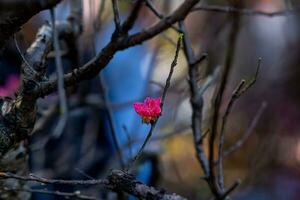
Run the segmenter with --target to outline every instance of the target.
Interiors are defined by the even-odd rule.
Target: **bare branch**
[[[167,194],[165,191],[161,190],[157,190],[156,188],[145,185],[140,182],[135,180],[133,176],[123,171],[119,170],[113,170],[111,174],[108,178],[109,179],[111,184],[115,186],[115,188],[120,189],[122,188],[122,190],[130,194],[131,194],[140,199],[155,200],[159,199],[162,200],[185,200],[187,199],[183,197],[173,193],[174,194]]]
[[[218,159],[218,178],[219,184],[222,189],[224,189],[224,183],[223,164],[223,148],[225,137],[225,128],[227,120],[227,118],[233,106],[234,102],[238,99],[239,95],[238,95],[242,88],[245,83],[245,80],[242,80],[236,88],[232,94],[231,98],[227,106],[224,114],[222,118],[222,121],[220,135],[220,140],[218,154],[219,158]]]
[[[191,66],[195,64],[200,64],[200,62],[196,63],[193,61],[195,61],[195,57],[191,42],[190,37],[189,39],[189,34],[187,32],[183,21],[180,21],[179,24],[181,32],[184,34],[183,44],[184,52],[186,57],[187,63],[188,61],[189,68],[189,70]],[[204,60],[207,56],[206,54],[203,54],[202,60]],[[193,84],[193,87],[197,86]],[[193,68],[195,68],[194,66]],[[190,73],[189,75],[191,75]],[[189,78],[191,78],[190,76]]]
[[[0,122],[5,128],[0,136],[1,143],[0,148],[0,155],[6,153],[15,143],[20,141],[28,136],[31,132],[35,121],[36,111],[36,99],[32,97],[29,93],[34,90],[37,86],[36,81],[43,80],[46,71],[44,66],[45,58],[50,49],[52,37],[52,30],[50,26],[46,24],[39,30],[35,40],[32,44],[27,50],[25,57],[26,62],[22,63],[22,72],[23,78],[21,87],[15,100],[7,99],[3,99],[1,106],[1,114],[2,118]]]
[[[162,97],[161,106],[163,109],[163,104],[164,104],[167,92],[171,84],[171,80],[174,70],[175,66],[176,67],[179,54],[179,52],[180,50],[183,37],[183,34],[180,34],[179,38],[177,42],[175,54],[174,58],[171,64],[170,70],[168,76],[166,80],[165,86],[163,90]]]
[[[1,189],[4,191],[25,192],[33,193],[37,193],[41,194],[48,195],[60,196],[66,198],[70,198],[86,200],[96,200],[96,198],[94,197],[83,195],[80,191],[70,192],[51,191],[50,191],[43,189],[33,189],[15,188],[9,188],[5,187]]]
[[[107,177],[107,179],[89,180],[69,180],[51,179],[41,178],[36,176],[32,174],[26,177],[17,175],[10,173],[0,172],[0,178],[5,179],[9,179],[9,178],[18,180],[36,182],[46,184],[52,184],[75,185],[81,185],[85,186],[90,185],[90,186],[94,185],[94,186],[98,185],[103,187],[106,189],[114,191],[123,191],[136,197],[142,199],[157,200],[155,199],[170,200],[183,200],[187,199],[176,194],[168,194],[163,190],[159,190],[153,187],[148,186],[136,180],[133,175],[130,174],[125,171],[117,170],[113,170]]]
[[[136,21],[140,10],[142,6],[142,4],[144,0],[137,0],[133,8],[128,17],[122,25],[122,32],[126,34],[127,34],[130,29],[132,29],[133,26]]]
[[[195,65],[201,63],[205,58],[206,60],[207,55],[205,52],[204,54],[200,54],[197,58],[195,55],[194,61],[195,62],[191,63]]]
[[[222,121],[220,135],[220,140],[218,154],[219,158],[218,159],[218,176],[219,184],[222,189],[224,189],[224,183],[223,164],[223,148],[225,140],[225,130],[227,119],[235,103],[241,95],[245,93],[256,81],[258,76],[259,71],[261,62],[261,58],[258,59],[258,64],[256,70],[254,78],[251,80],[249,84],[245,85],[245,80],[242,80],[237,87],[233,92],[224,114],[222,118]]]
[[[64,75],[62,63],[62,60],[60,54],[60,49],[59,45],[58,34],[55,23],[55,12],[54,8],[52,8],[50,13],[51,17],[53,33],[53,40],[55,55],[55,63],[58,80],[58,93],[60,109],[60,115],[59,120],[53,132],[53,136],[55,137],[59,137],[62,133],[67,122],[68,116],[68,109],[67,104],[66,95],[64,87],[63,75]]]
[[[113,56],[116,52],[124,49],[141,43],[155,36],[170,27],[174,23],[183,19],[187,16],[192,7],[197,4],[201,0],[184,0],[186,1],[169,16],[160,21],[151,27],[145,30],[131,36],[122,38],[116,41],[112,41],[103,48],[99,54],[83,66],[79,68],[72,71],[64,76],[65,86],[67,87],[76,84],[81,81],[89,79],[97,75],[109,62]],[[42,85],[34,92],[33,96],[38,97],[42,94],[49,94],[56,90],[57,86],[57,80],[52,80]]]
[[[177,64],[177,60],[179,55],[179,51],[180,49],[183,36],[181,34],[178,39],[176,49],[174,58],[171,64],[170,71],[165,84],[162,95],[161,100],[161,106],[160,104],[161,110],[163,110],[163,106],[165,101],[166,95],[171,83],[171,79],[174,71],[174,69]],[[151,137],[154,129],[156,125],[158,120],[154,121],[156,122],[151,123],[151,127],[147,135],[145,140],[142,145],[137,154],[133,159],[132,163],[135,163],[141,155],[143,151],[143,150]]]
[[[220,199],[223,200],[221,199],[226,199],[227,196],[237,188],[240,184],[240,180],[238,180],[234,182],[223,194]]]
[[[202,116],[203,100],[203,96],[199,94],[199,87],[197,81],[197,68],[200,63],[206,58],[206,54],[203,54],[199,60],[199,62],[195,62],[195,56],[190,39],[189,38],[183,22],[181,22],[180,25],[181,30],[184,34],[184,51],[188,64],[188,71],[189,79],[188,79],[190,90],[190,101],[192,108],[192,129],[194,141],[194,145],[196,150],[196,155],[199,162],[204,173],[204,180],[206,180],[210,189],[213,194],[217,198],[221,196],[221,192],[212,184],[212,180],[210,180],[210,170],[209,163],[204,151],[203,142],[204,134],[202,134]]]
[[[236,14],[248,16],[260,16],[271,17],[284,16],[293,15],[297,14],[300,10],[296,8],[297,9],[290,9],[272,12],[267,12],[256,10],[247,9],[243,9],[232,7],[228,7],[213,5],[206,5],[204,6],[200,6],[193,8],[192,12],[193,11],[205,11],[221,13],[226,14]]]
[[[202,95],[196,99],[194,98],[197,94],[198,90],[197,77],[196,79],[197,68],[196,68],[200,62],[196,64],[194,64],[195,57],[190,40],[189,39],[188,34],[186,30],[183,22],[180,22],[180,28],[181,30],[184,34],[183,47],[184,45],[184,53],[188,63],[188,71],[189,79],[188,79],[190,90],[190,100],[192,108],[192,128],[194,140],[194,144],[196,151],[197,158],[204,172],[205,177],[207,177],[209,173],[208,161],[204,152],[203,146],[202,123],[202,114],[203,100]],[[203,61],[205,57],[207,56],[203,56]]]
[[[30,174],[30,175],[26,177],[24,176],[20,176],[12,173],[6,172],[0,172],[0,177],[3,178],[7,179],[8,178],[20,180],[25,181],[37,182],[45,184],[55,184],[74,185],[104,185],[109,183],[108,180],[104,179],[94,180],[71,180],[53,179],[48,179],[39,177],[33,174]]]
[[[259,72],[261,65],[261,60],[263,59],[259,58],[258,59],[255,75],[254,76],[247,85],[244,85],[246,86],[242,88],[242,89],[238,94],[238,96],[240,96],[246,92],[250,87],[254,85],[257,80]]]
[[[154,15],[158,17],[159,19],[163,19],[165,16],[159,12],[152,2],[151,0],[145,0],[146,4],[147,7],[152,11]],[[172,25],[171,28],[178,32],[181,32],[180,29],[179,30],[176,26]]]
[[[232,19],[232,25],[231,30],[229,35],[228,48],[224,67],[219,85],[217,88],[216,93],[213,104],[213,110],[211,126],[211,132],[209,140],[209,161],[210,173],[209,177],[212,182],[211,184],[217,189],[216,194],[220,194],[223,193],[223,188],[220,188],[220,186],[218,183],[217,178],[215,174],[214,163],[215,163],[214,159],[215,141],[217,137],[218,126],[219,114],[220,107],[222,102],[229,75],[232,65],[235,53],[236,43],[239,30],[240,21],[239,16],[234,16],[230,19]]]
[[[22,73],[23,77],[22,84],[19,90],[16,100],[6,99],[4,101],[1,105],[1,116],[6,120],[1,120],[2,125],[8,128],[3,131],[8,133],[6,134],[1,134],[0,137],[1,144],[0,153],[2,154],[8,151],[11,146],[29,136],[32,131],[36,116],[36,97],[31,95],[37,90],[39,90],[41,82],[45,82],[46,78],[45,77],[46,69],[44,64],[46,57],[50,50],[53,38],[53,28],[47,23],[40,28],[33,43],[31,45],[27,50],[24,56],[24,62],[22,65]],[[80,11],[72,8],[71,16],[67,20],[56,23],[57,32],[59,36],[64,37],[72,35],[75,36],[79,34],[81,30],[80,17]],[[76,5],[80,5],[80,0],[75,0]],[[44,95],[41,90],[38,96],[43,97]],[[3,143],[4,140],[6,144]]]
[[[121,25],[119,13],[118,2],[118,0],[112,0],[112,4],[114,17],[115,29],[115,33],[112,35],[116,35],[114,34],[118,35],[121,31]]]
[[[118,140],[117,136],[116,127],[113,118],[113,114],[112,109],[110,104],[109,106],[108,99],[107,88],[103,79],[102,74],[100,74],[99,79],[100,79],[100,83],[103,95],[102,95],[104,106],[105,109],[108,116],[108,120],[112,137],[113,142],[116,149],[117,155],[121,168],[124,168],[125,165],[122,157],[122,153]]]
[[[219,65],[218,67],[216,67],[212,75],[210,75],[206,78],[204,82],[199,89],[196,95],[195,99],[202,98],[199,96],[202,96],[207,89],[214,83],[215,83],[219,75],[220,69]]]
[[[234,144],[226,150],[224,152],[224,156],[227,156],[231,154],[237,150],[246,142],[249,137],[251,133],[253,133],[254,128],[256,127],[263,113],[267,106],[267,103],[265,102],[263,102],[256,114],[252,121],[250,125],[247,129],[243,136]]]

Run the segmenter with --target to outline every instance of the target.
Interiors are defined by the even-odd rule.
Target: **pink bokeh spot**
[[[14,94],[18,89],[20,85],[20,77],[17,75],[10,75],[7,79],[4,85],[0,86],[0,96],[10,96]]]
[[[148,124],[152,122],[155,122],[161,114],[161,98],[153,98],[147,97],[144,101],[143,103],[139,102],[135,102],[134,101],[133,106],[137,114],[142,117],[142,122]]]

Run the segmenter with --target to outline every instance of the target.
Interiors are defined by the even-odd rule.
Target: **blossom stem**
[[[157,121],[153,122],[151,122],[151,127],[147,135],[147,136],[138,152],[134,158],[133,157],[132,164],[133,164],[139,159],[145,147],[152,135],[154,129],[156,125]],[[129,166],[131,166],[130,164]]]
[[[178,39],[176,47],[175,55],[173,61],[172,60],[170,71],[168,76],[166,82],[162,95],[162,98],[160,106],[162,110],[167,92],[167,91],[170,86],[171,79],[174,71],[174,69],[177,64],[177,60],[179,55],[179,51],[181,46],[181,43],[183,38],[183,34],[181,33]],[[156,120],[151,122],[151,127],[141,147],[136,155],[133,159],[131,165],[130,163],[128,168],[129,168],[139,159],[146,145],[150,139],[152,135],[154,129],[157,123],[158,119]]]

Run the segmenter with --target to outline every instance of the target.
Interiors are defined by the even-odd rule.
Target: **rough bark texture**
[[[25,56],[26,58],[22,66],[22,72],[23,78],[21,88],[15,100],[8,98],[1,99],[1,110],[0,131],[1,129],[0,140],[1,144],[0,149],[0,159],[1,157],[0,168],[1,171],[14,171],[20,175],[28,173],[28,169],[27,165],[28,157],[26,150],[20,142],[21,141],[26,139],[30,134],[34,126],[37,111],[36,104],[37,99],[32,97],[30,93],[37,85],[36,81],[41,80],[44,76],[46,71],[44,65],[45,55],[49,50],[51,42],[51,28],[47,25],[41,28],[37,35],[36,39],[27,51]],[[30,195],[21,192],[1,191],[1,196],[4,199],[29,199]],[[10,188],[15,187],[26,188],[26,183],[18,181],[4,180],[0,181],[1,188],[7,187]]]
[[[47,81],[46,74],[45,60],[48,53],[50,51],[53,39],[53,30],[51,25],[47,23],[39,29],[35,40],[27,50],[21,67],[22,73],[22,84],[16,99],[4,98],[0,99],[0,153],[0,171],[12,171],[19,175],[28,174],[28,155],[25,148],[21,142],[27,138],[32,132],[35,122],[37,109],[36,104],[37,98],[31,95],[32,91],[36,90],[41,82]],[[32,7],[28,8],[25,6],[24,10],[18,7],[14,8],[20,10],[20,21],[10,21],[9,25],[4,23],[4,21],[0,13],[0,35],[5,33],[1,30],[1,26],[9,26],[9,31],[3,38],[8,37],[17,30],[18,23],[23,24],[33,15],[43,9],[49,8],[59,2],[58,0],[53,0],[49,1],[32,1]],[[64,21],[60,21],[56,23],[57,29],[60,37],[65,37],[69,36],[74,37],[80,33],[81,29],[81,21],[77,18],[79,10],[72,9],[69,18]],[[30,194],[22,192],[5,191],[1,191],[1,199],[20,199],[25,200],[30,198]],[[10,188],[21,188],[26,189],[27,185],[26,182],[7,180],[1,180],[0,183],[1,188],[7,187]],[[22,11],[27,12],[25,15]],[[81,1],[73,1],[77,3]]]
[[[111,174],[108,177],[109,182],[116,190],[121,189],[126,192],[133,195],[138,198],[140,199],[153,200],[185,200],[187,199],[183,197],[173,193],[174,194],[167,194],[163,189],[159,190],[153,187],[149,186],[146,185],[136,180],[132,175],[120,170],[113,170]]]
[[[27,163],[28,159],[28,154],[23,144],[21,144],[12,149],[4,155],[1,159],[0,167],[1,171],[13,171],[19,175],[28,173],[28,167]],[[4,187],[11,188],[27,188],[27,182],[25,182],[9,179],[5,179],[7,180],[1,180],[0,183],[1,192],[0,193],[0,199],[11,200],[25,200],[30,198],[30,193],[25,192],[13,191],[3,191]]]

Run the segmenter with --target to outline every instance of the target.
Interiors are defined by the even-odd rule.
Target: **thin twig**
[[[211,127],[211,132],[209,140],[209,159],[210,175],[209,175],[211,183],[217,191],[216,192],[217,196],[223,193],[224,192],[224,188],[220,187],[218,183],[217,178],[215,174],[215,168],[214,170],[215,162],[214,158],[215,152],[215,141],[217,137],[218,124],[219,116],[219,112],[225,90],[227,83],[230,71],[232,67],[233,61],[235,55],[236,43],[239,30],[240,21],[239,16],[232,16],[232,24],[230,34],[229,33],[228,49],[227,53],[224,67],[219,85],[217,88],[216,93],[213,104],[213,111]]]
[[[132,140],[128,129],[127,126],[123,125],[122,127],[127,138],[126,148],[128,145],[129,151],[129,156],[130,158],[133,157],[132,146],[132,145],[134,141]]]
[[[143,151],[145,147],[152,135],[154,129],[156,125],[156,122],[155,122],[153,123],[152,123],[150,128],[149,132],[148,132],[146,137],[142,144],[142,145],[134,158],[133,158],[131,163],[129,163],[129,167],[127,168],[130,168],[140,157],[143,152]]]
[[[245,132],[241,138],[226,150],[224,152],[224,156],[227,156],[231,154],[237,150],[246,142],[249,137],[251,133],[253,133],[254,128],[256,127],[263,113],[267,106],[267,103],[265,102],[263,102],[256,114],[252,121],[250,125]]]
[[[208,128],[205,132],[204,130],[204,132],[201,136],[200,140],[201,142],[205,139],[206,135],[207,137],[210,131]]]
[[[164,15],[159,12],[161,11],[158,11],[158,10],[152,2],[151,0],[145,0],[146,5],[152,12],[152,13],[160,19],[163,19],[164,17]],[[172,24],[171,28],[176,31],[179,32],[181,32],[180,29],[173,25]]]
[[[96,180],[91,176],[87,174],[87,173],[82,170],[78,168],[74,168],[75,170],[76,171],[80,174],[87,178],[91,180]]]
[[[70,192],[52,191],[47,190],[43,189],[33,189],[15,188],[11,188],[3,187],[5,188],[1,188],[5,191],[13,191],[24,192],[33,193],[37,193],[45,195],[51,195],[60,196],[66,198],[82,199],[85,200],[96,200],[96,198],[94,197],[83,195],[80,191]]]
[[[183,36],[184,35],[180,35],[178,40],[177,43],[175,54],[173,61],[172,61],[169,74],[166,80],[165,86],[162,94],[160,108],[161,106],[161,111],[163,110],[163,106],[165,101],[166,95],[171,83],[171,79],[174,71],[174,69],[177,64],[177,60],[179,55],[179,51],[180,49]],[[154,121],[156,122],[151,123],[151,127],[147,135],[145,140],[142,145],[135,157],[133,158],[132,163],[134,163],[138,160],[142,153],[147,143],[151,137],[154,129],[156,125],[158,120]]]
[[[219,6],[215,5],[204,5],[206,6],[201,6],[193,8],[192,11],[205,11],[221,13],[228,14],[236,14],[248,16],[262,16],[269,17],[284,16],[293,15],[297,14],[300,10],[296,8],[294,9],[289,9],[278,11],[272,12],[268,12],[256,10],[248,9],[244,9],[232,7]]]
[[[261,63],[262,59],[260,58],[258,58],[257,66],[255,74],[253,78],[252,77],[252,81],[251,79],[248,84],[243,87],[241,91],[240,91],[238,95],[240,96],[244,94],[242,93],[245,93],[250,87],[254,85],[257,80],[259,72],[261,65]]]
[[[74,185],[104,185],[108,183],[108,180],[104,179],[94,180],[72,180],[54,179],[48,179],[39,177],[33,174],[31,174],[28,176],[20,176],[12,173],[6,172],[0,172],[0,177],[3,178],[10,178],[25,181],[30,181],[42,183],[47,184],[55,184]]]
[[[214,83],[215,83],[219,75],[220,69],[219,65],[218,67],[216,67],[213,73],[211,74],[213,75],[209,75],[201,86],[198,90],[195,97],[196,101],[197,101],[198,98],[202,98],[201,97],[210,86]]]
[[[22,52],[19,46],[17,40],[16,35],[15,33],[13,37],[14,41],[14,42],[18,52],[20,55],[23,61],[27,66],[32,68]]]
[[[221,200],[226,199],[231,192],[233,191],[240,185],[241,181],[239,180],[238,180],[234,182],[222,195],[220,199]]]
[[[261,58],[259,58],[256,70],[254,77],[250,82],[250,83],[246,85],[245,86],[246,82],[245,80],[241,80],[241,81],[237,87],[233,92],[231,96],[230,100],[227,106],[224,114],[222,118],[222,121],[220,135],[220,140],[218,152],[219,157],[218,160],[218,178],[219,184],[222,189],[224,189],[224,183],[223,164],[223,148],[225,140],[225,129],[227,120],[230,113],[235,103],[241,95],[242,95],[252,86],[253,86],[257,79],[261,63]]]
[[[97,16],[95,16],[95,12],[94,10],[95,6],[94,4],[94,0],[89,0],[89,11],[90,15],[89,16],[89,20],[92,21],[92,29],[91,38],[90,40],[92,48],[93,56],[97,55],[96,54],[96,43],[95,39],[96,29],[96,20],[99,20],[94,18]],[[100,15],[100,21],[102,16],[103,15]],[[101,0],[101,4],[103,4],[102,2]],[[100,7],[101,9],[101,6]]]
[[[218,178],[219,184],[222,189],[224,189],[224,183],[223,164],[223,157],[222,152],[223,154],[223,148],[225,140],[225,128],[228,116],[230,113],[234,103],[239,97],[239,95],[238,95],[242,88],[245,83],[245,80],[242,80],[238,85],[232,94],[231,98],[227,106],[224,114],[222,118],[222,121],[220,135],[220,140],[218,152],[219,157],[218,160],[219,165],[218,166]]]
[[[101,89],[103,103],[104,105],[104,109],[107,114],[109,125],[112,137],[113,143],[116,149],[118,160],[121,167],[122,168],[124,168],[125,165],[123,159],[122,154],[118,140],[117,136],[115,123],[113,117],[112,107],[111,106],[108,102],[108,93],[107,88],[101,72],[99,75],[100,90]],[[96,48],[95,43],[96,45],[95,36],[96,28],[93,24],[93,32],[92,36],[93,52],[96,53]],[[100,11],[98,12],[103,12],[104,6],[105,5],[101,5],[100,7]],[[91,12],[92,18],[94,17],[94,12]],[[100,15],[99,15],[100,17],[102,16]],[[116,6],[118,5],[113,5]]]
[[[144,0],[137,0],[134,5],[132,10],[131,10],[129,15],[122,25],[121,29],[122,33],[128,33],[129,30],[132,29],[132,28],[136,21],[140,10],[141,10],[142,4]]]
[[[151,0],[145,0],[146,6],[152,11],[154,15],[161,19],[164,17],[156,8],[152,2]]]
[[[119,13],[118,2],[118,0],[112,0],[112,4],[114,17],[115,29],[115,33],[118,35],[120,33],[121,29],[121,25]]]
[[[34,128],[31,134],[32,135],[34,135],[39,132],[43,130],[51,121],[55,116],[57,114],[58,108],[58,104],[56,101],[55,103],[51,105],[48,109],[43,112],[41,117],[39,118],[35,124]]]
[[[195,57],[193,62],[190,64],[195,65],[201,63],[202,61],[206,59],[207,55],[206,53],[202,53],[204,54],[200,54],[198,57],[194,56]]]
[[[55,20],[55,11],[53,7],[50,11],[51,13],[51,17],[53,33],[53,42],[55,53],[55,62],[58,80],[58,91],[60,110],[60,115],[59,120],[53,132],[53,136],[57,138],[62,134],[67,122],[68,116],[68,109],[67,104],[66,95],[64,87],[64,77],[63,79],[64,74],[63,69],[62,60],[60,56],[60,50],[58,37],[58,33],[56,29]]]
[[[118,140],[117,136],[116,127],[113,116],[113,112],[111,107],[108,102],[108,97],[107,88],[103,78],[102,73],[100,73],[99,78],[101,89],[103,94],[102,96],[105,109],[106,113],[107,113],[108,119],[109,124],[113,142],[116,149],[117,155],[121,168],[124,168],[125,166],[125,162],[124,164],[122,153]]]
[[[174,70],[175,66],[176,67],[180,49],[183,37],[183,34],[180,34],[179,38],[177,42],[175,54],[173,61],[172,61],[169,74],[166,80],[165,86],[162,94],[161,104],[161,108],[163,108],[163,107],[165,100],[167,92],[171,84],[171,80]]]
[[[152,134],[156,136],[151,137],[151,140],[148,141],[148,143],[157,141],[169,139],[176,136],[182,135],[190,132],[187,132],[190,130],[190,126],[184,126],[179,129],[172,131],[166,133],[162,135],[155,135],[156,132],[155,132]],[[128,148],[133,144],[138,144],[145,141],[143,140],[145,139],[135,139],[137,140],[130,139],[132,140],[127,142],[123,145],[122,145],[121,149],[124,150]]]

